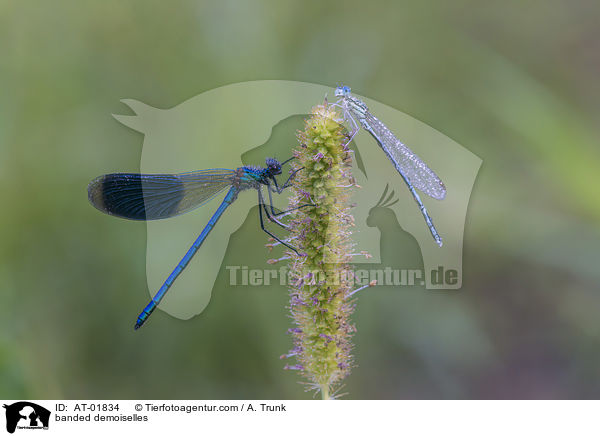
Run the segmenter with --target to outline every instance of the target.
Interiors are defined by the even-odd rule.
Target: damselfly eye
[[[343,97],[349,95],[351,91],[351,89],[350,87],[341,85],[342,86],[338,86],[335,90],[334,95],[338,97]]]
[[[281,164],[275,159],[271,158],[267,158],[266,161],[266,165],[268,169],[271,174],[276,175],[281,174]]]

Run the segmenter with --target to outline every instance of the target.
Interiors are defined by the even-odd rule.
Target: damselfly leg
[[[264,224],[263,213],[263,209],[267,216],[271,221],[283,226],[284,226],[272,217],[270,216],[266,207],[262,193],[260,189],[258,190],[259,212],[259,217],[261,229],[270,236],[278,242],[292,250],[297,254],[299,254],[296,248],[293,247],[279,238],[267,229]]]

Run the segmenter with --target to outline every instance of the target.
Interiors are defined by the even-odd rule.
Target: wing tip
[[[95,178],[88,185],[88,201],[98,210],[109,215],[131,220],[142,221],[146,219],[142,193],[141,182],[134,177],[138,174],[120,173],[103,174]],[[133,187],[134,191],[139,191],[139,195],[142,199],[135,208],[126,207],[123,203],[123,192],[119,188],[125,177],[128,177],[124,186],[129,188],[128,196],[130,194]]]

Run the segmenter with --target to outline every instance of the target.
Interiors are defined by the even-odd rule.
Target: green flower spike
[[[335,120],[339,115],[326,104],[313,108],[311,115],[306,121],[304,131],[298,133],[300,145],[295,152],[294,169],[298,171],[291,187],[293,192],[289,207],[296,208],[305,204],[313,204],[296,210],[290,222],[291,232],[290,241],[297,246],[299,254],[291,253],[290,278],[290,312],[295,324],[289,331],[293,338],[294,348],[285,357],[296,357],[298,364],[285,366],[289,369],[296,369],[309,380],[308,389],[320,391],[323,399],[333,398],[343,379],[348,376],[353,365],[351,337],[356,330],[349,320],[354,308],[352,293],[353,275],[350,267],[352,243],[350,238],[353,219],[349,212],[349,198],[353,185],[351,171],[352,152],[347,147],[347,138],[341,125]]]

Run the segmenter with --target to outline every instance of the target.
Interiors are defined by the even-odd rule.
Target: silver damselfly
[[[432,235],[438,245],[442,247],[442,239],[438,233],[424,205],[415,189],[416,188],[434,199],[443,200],[446,194],[446,188],[438,176],[413,152],[399,140],[395,136],[386,125],[372,114],[364,102],[351,94],[351,89],[346,86],[338,86],[335,91],[335,96],[340,98],[334,105],[340,107],[344,113],[344,120],[352,124],[353,128],[351,134],[350,141],[359,130],[359,124],[373,136],[400,174],[418,205]]]

